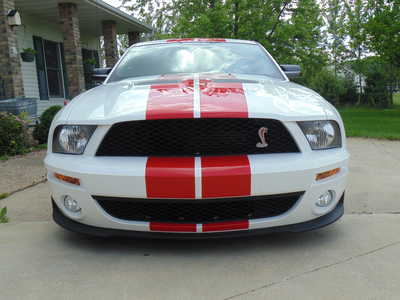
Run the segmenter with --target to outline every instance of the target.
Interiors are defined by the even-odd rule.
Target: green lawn
[[[395,94],[394,93],[393,99],[395,107],[396,106],[400,106],[400,92]]]
[[[395,105],[394,109],[380,109],[355,107],[339,109],[345,124],[347,136],[354,137],[361,137],[385,139],[400,140],[400,94],[397,94],[394,99]]]

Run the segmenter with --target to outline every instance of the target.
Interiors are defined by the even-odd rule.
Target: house
[[[90,72],[93,65],[99,66],[99,51],[104,44],[104,53],[107,66],[113,66],[118,59],[117,40],[117,34],[127,34],[129,38],[129,45],[138,42],[140,33],[152,32],[152,28],[120,10],[100,0],[0,0],[0,95],[4,99],[25,97],[37,99],[39,114],[47,107],[57,104],[63,104],[65,99],[70,99],[87,89],[90,83]],[[36,51],[34,61],[22,61],[21,52],[29,47]],[[99,42],[103,36],[103,43]]]

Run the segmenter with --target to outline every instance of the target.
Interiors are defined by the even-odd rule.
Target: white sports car
[[[348,158],[343,123],[336,109],[315,92],[287,80],[299,74],[299,66],[279,65],[260,44],[251,41],[220,39],[175,39],[140,43],[130,48],[113,69],[96,69],[94,76],[105,79],[103,84],[76,97],[54,118],[49,135],[48,150],[45,162],[52,191],[54,221],[63,227],[74,232],[103,236],[123,235],[184,238],[230,236],[282,231],[297,232],[320,228],[342,217]]]

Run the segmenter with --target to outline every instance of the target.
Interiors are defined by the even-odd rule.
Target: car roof
[[[255,41],[243,40],[235,39],[215,38],[172,38],[174,39],[157,40],[153,41],[141,42],[133,45],[133,47],[140,46],[144,46],[157,44],[170,43],[182,43],[201,42],[206,42],[217,43],[221,42],[236,43],[257,44]]]

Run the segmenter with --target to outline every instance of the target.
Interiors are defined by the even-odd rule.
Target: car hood
[[[78,123],[91,124],[111,124],[124,121],[149,119],[149,110],[159,112],[151,115],[152,119],[165,118],[196,117],[226,117],[274,118],[284,121],[293,121],[319,119],[325,119],[332,115],[336,115],[334,109],[320,96],[312,90],[291,82],[260,76],[232,74],[183,74],[179,75],[171,75],[144,77],[104,84],[88,91],[75,98],[60,114],[58,120],[70,124]],[[200,111],[196,111],[196,104]]]

